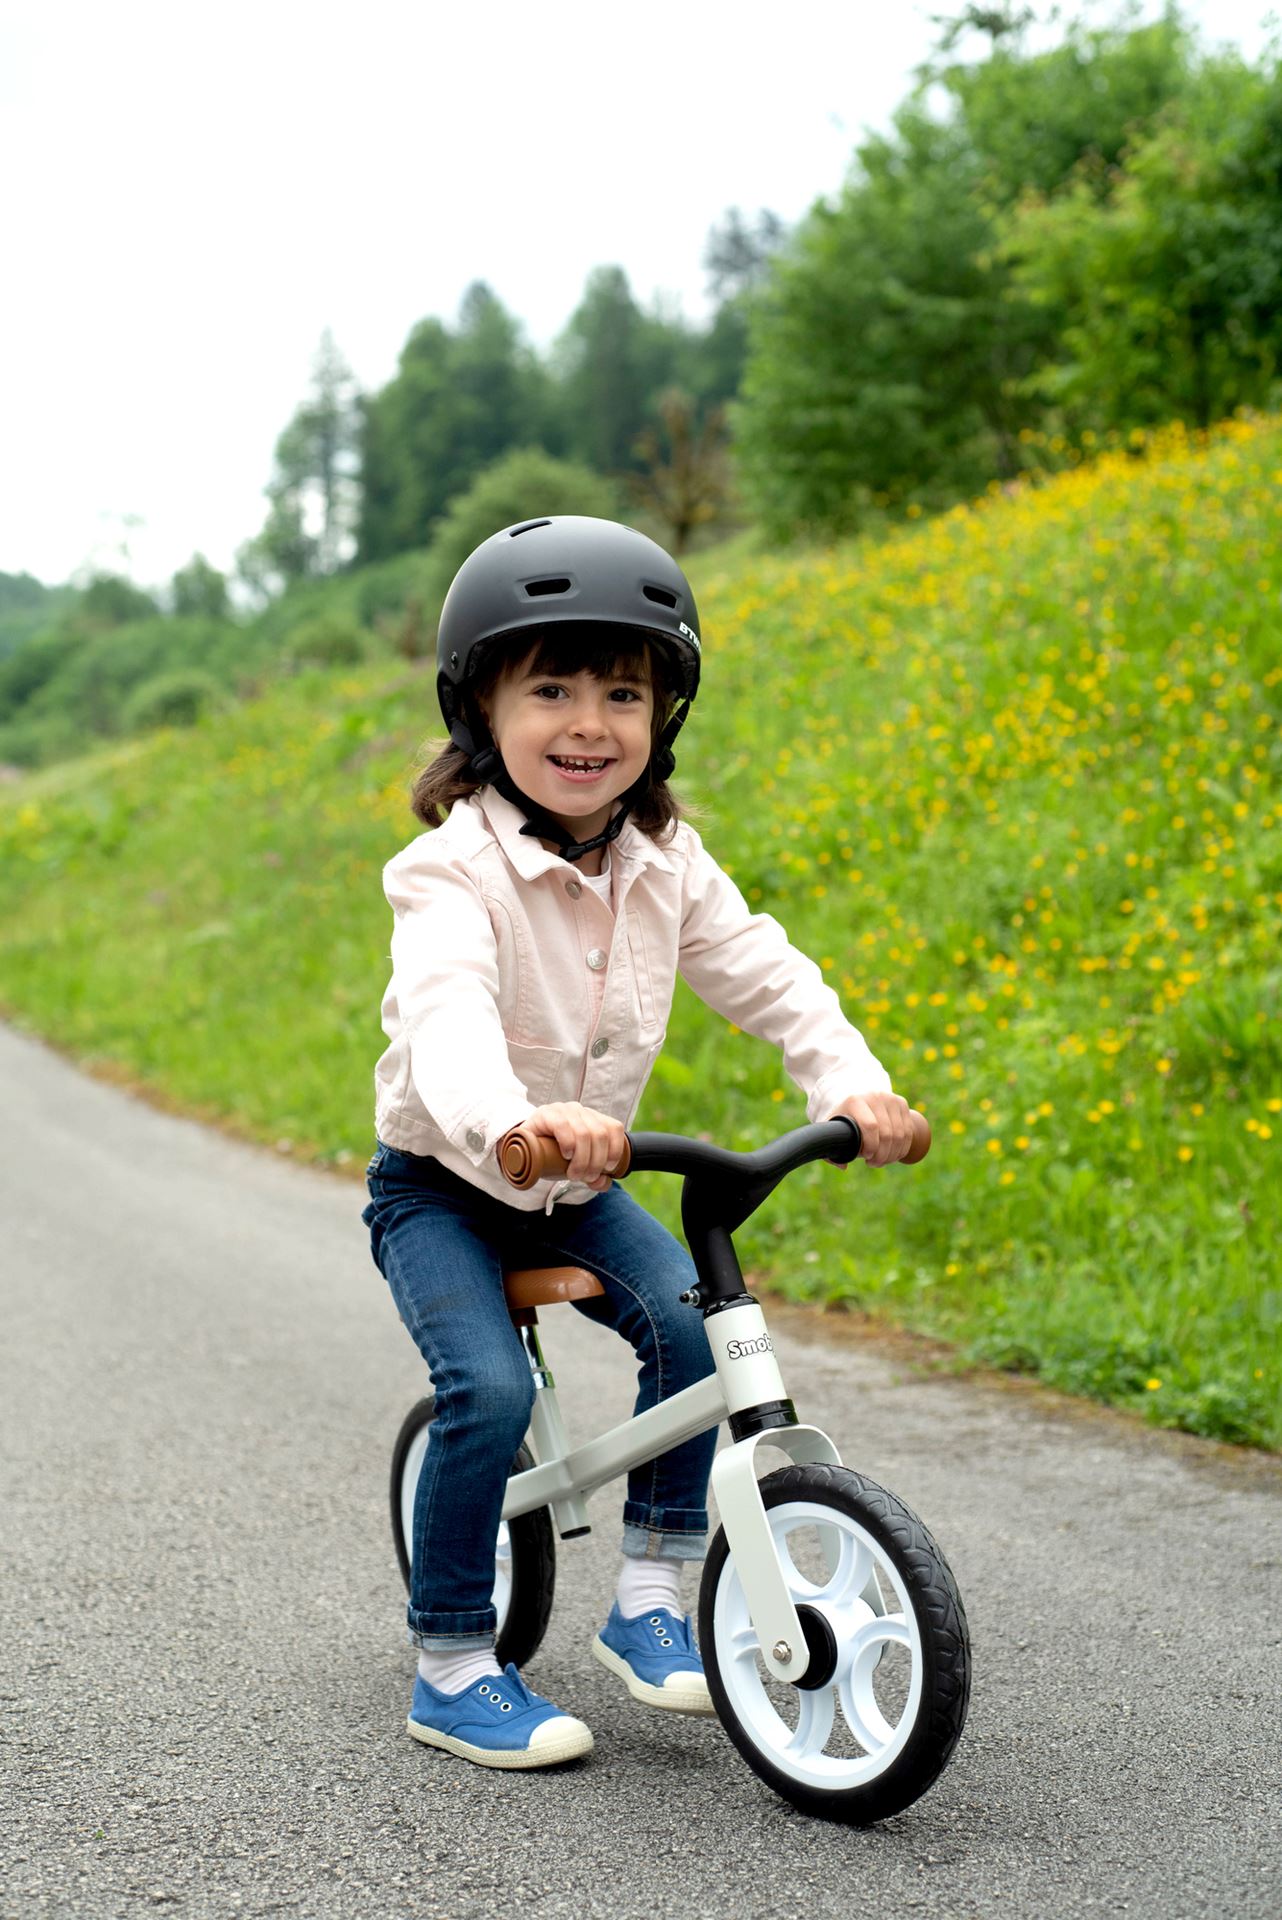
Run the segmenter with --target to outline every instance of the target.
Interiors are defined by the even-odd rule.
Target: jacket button
[[[605,951],[597,948],[589,951],[586,957],[586,964],[592,971],[600,971],[608,965],[608,956]]]
[[[481,1151],[485,1145],[484,1135],[475,1129],[469,1129],[465,1137],[467,1146],[474,1151]]]
[[[576,880],[571,880],[566,883],[565,890],[570,898],[575,900],[579,899],[582,893],[582,888],[581,883]]]
[[[594,1059],[598,1059],[604,1056],[609,1048],[609,1040],[606,1038],[600,1038],[591,1046],[591,1054]]]

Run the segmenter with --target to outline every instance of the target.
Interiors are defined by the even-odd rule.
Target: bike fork
[[[755,1461],[759,1445],[777,1447],[798,1464],[841,1464],[839,1452],[823,1430],[796,1421],[759,1304],[747,1299],[706,1314],[704,1323],[725,1395],[734,1443],[715,1457],[710,1481],[731,1555],[740,1579],[765,1668],[777,1679],[796,1684],[806,1673],[810,1659],[809,1648],[785,1578],[758,1485]]]

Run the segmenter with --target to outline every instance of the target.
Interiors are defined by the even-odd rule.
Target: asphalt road
[[[831,1321],[771,1316],[791,1392],[856,1464],[916,1507],[945,1548],[969,1607],[975,1675],[969,1726],[950,1768],[919,1805],[871,1832],[829,1827],[791,1811],[747,1771],[716,1723],[667,1718],[632,1705],[587,1653],[616,1571],[616,1489],[595,1495],[591,1538],[562,1546],[557,1612],[529,1677],[597,1732],[591,1760],[555,1773],[502,1776],[420,1748],[402,1731],[413,1665],[386,1518],[387,1455],[404,1409],[423,1387],[418,1360],[369,1258],[358,1182],[307,1170],[131,1100],[27,1039],[0,1029],[0,1916],[130,1916],[134,1914],[356,1916],[692,1916],[748,1920],[906,1911],[927,1916],[1269,1916],[1281,1912],[1282,1472],[1277,1463],[1163,1435],[1040,1393],[920,1373],[890,1353],[836,1340]],[[545,1316],[545,1334],[572,1433],[626,1413],[630,1360],[614,1338],[560,1308]]]

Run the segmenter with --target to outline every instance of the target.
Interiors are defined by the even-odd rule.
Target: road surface
[[[741,1763],[717,1723],[661,1716],[632,1705],[587,1653],[616,1572],[616,1489],[595,1495],[591,1538],[561,1546],[557,1610],[528,1677],[596,1731],[591,1760],[559,1772],[510,1776],[474,1769],[411,1742],[402,1731],[413,1665],[386,1517],[387,1456],[403,1411],[423,1388],[420,1365],[368,1254],[359,1182],[302,1167],[137,1102],[13,1031],[0,1029],[0,1486],[0,1913],[4,1920],[145,1914],[359,1916],[788,1920],[817,1915],[1267,1917],[1282,1912],[1282,1473],[1277,1462],[1165,1435],[1039,1392],[925,1373],[795,1310],[771,1318],[791,1392],[856,1465],[906,1498],[941,1540],[968,1604],[975,1674],[969,1725],[950,1769],[920,1804],[871,1832],[808,1820],[771,1795]],[[612,1336],[557,1308],[543,1326],[572,1434],[626,1414],[630,1358]],[[857,1204],[857,1172],[841,1181],[842,1203]]]

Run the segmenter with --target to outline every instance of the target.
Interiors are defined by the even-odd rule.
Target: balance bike
[[[843,1464],[831,1438],[798,1418],[781,1375],[761,1306],[746,1290],[731,1236],[788,1173],[814,1160],[854,1161],[862,1143],[855,1123],[838,1119],[800,1128],[751,1153],[668,1134],[635,1132],[613,1177],[658,1170],[683,1175],[682,1220],[698,1281],[682,1298],[701,1313],[717,1369],[710,1377],[580,1445],[570,1447],[537,1333],[537,1307],[603,1292],[594,1276],[578,1268],[525,1269],[505,1274],[505,1293],[537,1387],[529,1433],[513,1462],[496,1549],[497,1660],[524,1666],[545,1637],[555,1585],[555,1530],[565,1539],[588,1533],[586,1494],[726,1419],[731,1442],[715,1456],[710,1485],[721,1517],[703,1568],[697,1635],[715,1711],[742,1758],[772,1789],[807,1813],[862,1826],[904,1810],[932,1785],[953,1753],[965,1723],[970,1683],[969,1641],[963,1604],[945,1558],[922,1522],[893,1494]],[[414,1496],[432,1433],[434,1401],[429,1395],[408,1413],[394,1447],[390,1512],[398,1560],[408,1586]],[[517,1128],[498,1147],[503,1172],[518,1189],[567,1171],[554,1141]],[[757,1479],[757,1453],[763,1445],[783,1451],[792,1464]],[[929,1125],[916,1113],[912,1162],[929,1149]]]

